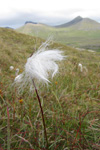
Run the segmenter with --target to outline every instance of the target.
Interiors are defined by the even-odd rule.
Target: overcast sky
[[[58,25],[72,20],[73,19],[78,16],[84,17],[88,17],[97,21],[100,22],[100,0],[0,0],[0,27],[8,27],[17,28],[23,25],[26,21],[30,21],[44,23],[50,25]]]

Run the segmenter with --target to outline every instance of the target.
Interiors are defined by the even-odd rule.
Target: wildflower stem
[[[42,118],[44,129],[44,134],[46,139],[47,149],[48,147],[48,142],[46,128],[45,121],[42,107],[40,98],[35,84],[34,80],[32,80],[35,90],[39,104],[42,116]]]
[[[10,122],[9,109],[7,105],[7,107],[7,150],[10,150]]]

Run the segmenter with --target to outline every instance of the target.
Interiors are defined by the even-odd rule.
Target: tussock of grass
[[[99,149],[99,140],[100,109],[99,105],[100,93],[100,53],[93,53],[84,51],[80,51],[60,44],[54,43],[51,47],[56,48],[60,47],[68,57],[60,65],[59,74],[53,79],[51,84],[47,87],[39,87],[39,93],[41,97],[42,106],[44,111],[46,125],[49,144],[49,149],[51,150],[58,149],[56,150],[73,149],[77,150],[80,149]],[[12,30],[8,29],[4,29],[0,28],[0,59],[0,78],[0,128],[0,144],[1,148],[6,149],[8,145],[12,149],[46,149],[45,147],[46,143],[45,142],[41,116],[36,94],[30,94],[27,89],[20,95],[18,95],[17,90],[12,86],[15,76],[15,69],[11,71],[9,69],[10,65],[12,65],[16,68],[20,68],[20,74],[23,70],[23,67],[26,60],[34,50],[36,46],[37,48],[42,42],[42,40],[37,38],[17,33]],[[78,62],[87,67],[88,72],[80,72],[78,66]],[[7,131],[9,128],[10,146],[7,142],[8,136]],[[9,119],[7,112],[7,106],[9,109]],[[8,124],[8,120],[9,122],[9,127]]]

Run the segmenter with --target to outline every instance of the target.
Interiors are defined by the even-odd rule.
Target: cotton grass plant
[[[47,138],[46,127],[44,117],[43,111],[41,103],[39,94],[38,93],[37,86],[35,85],[40,84],[44,84],[48,85],[50,82],[49,78],[53,78],[58,72],[59,67],[58,66],[57,62],[61,61],[66,57],[63,54],[63,52],[57,49],[47,50],[47,46],[48,46],[50,41],[47,40],[46,42],[42,44],[38,50],[28,58],[26,64],[25,64],[23,73],[22,73],[17,76],[16,77],[14,82],[15,84],[19,89],[20,90],[18,91],[23,90],[28,86],[30,87],[30,92],[34,91],[35,88],[35,90],[39,104],[42,116],[42,119],[44,128],[44,132],[46,140],[47,146],[48,148],[48,142]]]
[[[20,92],[20,90],[24,90],[24,88],[26,88],[29,84],[30,90],[31,91],[35,90],[33,85],[32,80],[36,81],[37,84],[44,84],[48,85],[49,82],[50,84],[49,78],[53,78],[56,74],[57,72],[58,74],[58,68],[59,70],[57,63],[58,61],[62,61],[65,57],[64,55],[63,57],[63,52],[57,49],[49,50],[47,50],[47,46],[48,46],[50,41],[47,41],[41,45],[38,50],[38,51],[33,54],[28,58],[26,63],[24,69],[23,73],[22,73],[17,76],[16,76],[15,80],[15,84],[18,86],[19,90]]]
[[[11,71],[15,68],[12,66],[9,67],[10,71]]]
[[[80,70],[81,73],[83,71],[83,67],[81,63],[79,63],[78,66]]]
[[[88,70],[86,66],[84,66],[80,63],[79,62],[78,67],[81,73],[83,73],[85,76],[88,72]]]

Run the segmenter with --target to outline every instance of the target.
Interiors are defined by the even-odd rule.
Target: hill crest
[[[58,28],[59,28],[72,26],[73,25],[83,20],[84,19],[80,16],[77,17],[70,21],[66,23],[60,25],[54,26]]]
[[[67,23],[62,24],[54,27],[59,28],[73,27],[77,26],[77,30],[78,28],[83,29],[88,27],[86,26],[89,26],[88,30],[90,27],[90,30],[92,26],[92,30],[94,27],[94,31],[96,29],[100,29],[100,23],[97,22],[89,18],[83,18],[80,16],[79,16],[75,18],[71,21]],[[81,27],[80,28],[80,26],[81,26]]]

